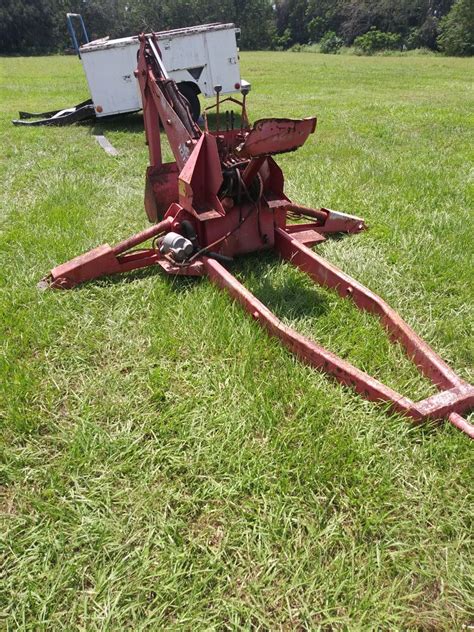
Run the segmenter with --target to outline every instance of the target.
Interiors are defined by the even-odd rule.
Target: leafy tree
[[[453,5],[450,11],[440,22],[440,34],[437,41],[439,47],[446,55],[456,55],[465,56],[474,54],[474,4],[473,0],[457,0]]]
[[[276,0],[275,7],[276,27],[277,35],[281,36],[286,32],[290,33],[288,44],[314,42],[319,41],[326,31],[337,31],[341,21],[340,8],[345,0]]]
[[[320,42],[320,52],[327,54],[334,54],[338,53],[344,42],[342,38],[336,35],[335,31],[328,31],[322,38]]]
[[[391,0],[348,0],[343,9],[343,20],[341,26],[341,31],[347,43],[351,44],[357,37],[364,34],[373,27],[380,31],[398,33],[403,37],[408,35],[411,29],[420,27],[432,13],[433,8],[429,0],[400,0],[395,3]]]
[[[326,31],[327,29],[327,24],[325,19],[320,16],[316,16],[311,19],[308,24],[307,28],[309,37],[311,42],[318,42]]]
[[[474,0],[437,0],[320,0],[0,0],[0,54],[40,54],[60,51],[71,45],[65,25],[65,13],[70,12],[82,14],[92,38],[105,36],[120,37],[151,30],[163,30],[211,22],[235,22],[242,30],[240,47],[254,49],[274,47],[288,48],[297,44],[320,41],[326,32],[332,32],[349,45],[375,27],[378,32],[398,34],[409,48],[423,46],[434,48],[438,47],[450,54],[473,54],[472,34],[474,30],[472,17]]]
[[[291,34],[288,28],[280,35],[275,35],[272,42],[272,48],[275,50],[284,50],[289,48],[289,44],[291,40]]]
[[[233,10],[227,17],[223,16],[222,21],[234,21],[241,29],[241,35],[240,44],[243,49],[266,49],[270,48],[275,33],[274,20],[274,12],[270,0],[233,0]],[[228,18],[232,15],[232,19]]]
[[[15,0],[2,0],[0,7],[0,51],[6,53],[21,53],[38,54],[50,51],[55,44],[51,36],[55,32],[56,9],[55,4],[50,0],[37,0],[33,2],[23,2]]]
[[[363,35],[356,38],[354,42],[355,48],[364,54],[370,55],[378,51],[394,49],[399,48],[401,43],[401,37],[399,34],[383,32],[378,30],[373,26],[368,32]]]
[[[287,21],[288,21],[286,29],[288,29],[291,37],[290,44],[297,43],[304,43],[308,41],[309,37],[307,26],[308,22],[306,16],[307,4],[306,0],[292,0],[290,4],[291,9],[288,15]]]

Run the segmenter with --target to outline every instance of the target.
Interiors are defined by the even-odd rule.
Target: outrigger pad
[[[317,120],[315,116],[302,119],[274,118],[261,119],[256,122],[238,151],[241,156],[251,158],[295,151],[305,143],[309,135],[315,131]]]

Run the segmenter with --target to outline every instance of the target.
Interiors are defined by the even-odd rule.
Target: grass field
[[[224,295],[204,280],[170,279],[153,270],[95,282],[70,292],[38,292],[35,284],[53,266],[103,242],[113,243],[144,227],[143,192],[147,154],[140,117],[61,129],[17,129],[9,123],[19,109],[40,110],[79,102],[87,96],[85,78],[75,57],[0,59],[1,96],[0,289],[0,414],[3,433],[2,613],[6,630],[232,629],[277,630],[457,630],[474,625],[473,503],[474,457],[469,439],[448,425],[417,428],[297,361]],[[249,106],[254,119],[267,115],[319,116],[318,131],[299,152],[279,157],[290,197],[303,204],[327,206],[364,216],[370,231],[320,246],[318,251],[382,295],[464,377],[473,381],[473,240],[472,169],[473,123],[472,60],[435,57],[377,58],[281,53],[243,53],[242,74],[254,84]],[[411,397],[425,397],[433,390],[397,347],[391,347],[377,322],[328,292],[312,287],[301,274],[267,254],[235,263],[233,271],[284,320]],[[121,153],[116,159],[105,154],[92,137],[102,129]]]

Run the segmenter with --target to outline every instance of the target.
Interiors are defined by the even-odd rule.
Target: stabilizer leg
[[[170,230],[174,219],[171,217],[127,239],[112,247],[107,244],[102,245],[92,250],[54,268],[40,283],[40,287],[50,287],[64,289],[69,289],[81,283],[103,276],[145,267],[156,263],[162,257],[157,249],[153,248],[143,249],[127,252],[144,242],[160,235]]]

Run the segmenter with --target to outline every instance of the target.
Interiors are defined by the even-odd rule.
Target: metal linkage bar
[[[173,218],[168,218],[146,229],[112,247],[106,244],[100,246],[52,269],[49,275],[40,281],[40,287],[50,287],[62,289],[69,289],[79,284],[105,275],[125,272],[155,264],[162,257],[156,249],[152,248],[129,252],[129,250],[152,238],[156,237],[171,229]]]
[[[354,388],[364,396],[375,401],[383,401],[392,402],[397,411],[408,414],[413,403],[409,400],[362,371],[351,365],[331,352],[285,325],[260,301],[217,261],[205,258],[205,269],[210,279],[221,288],[227,290],[252,316],[261,325],[273,336],[280,338],[285,345],[302,360],[314,367],[322,370],[331,374],[343,383]]]
[[[335,289],[342,297],[351,298],[359,308],[377,314],[393,339],[399,341],[422,372],[444,390],[420,402],[414,402],[312,341],[285,325],[229,272],[217,261],[204,259],[205,270],[211,280],[220,287],[225,289],[272,335],[277,337],[296,355],[303,361],[334,376],[338,381],[352,388],[369,400],[389,403],[392,409],[411,418],[414,423],[445,418],[470,437],[474,439],[474,427],[460,416],[474,407],[474,387],[464,382],[381,298],[319,256],[281,229],[276,228],[275,250],[284,258],[308,274],[314,281],[322,286]]]
[[[284,230],[277,228],[276,233],[275,248],[280,255],[308,274],[315,282],[323,286],[334,289],[343,297],[352,299],[358,308],[375,314],[380,317],[382,323],[388,331],[392,338],[400,343],[424,374],[440,388],[449,388],[463,384],[463,380],[417,335],[385,301],[360,283],[296,240]]]

